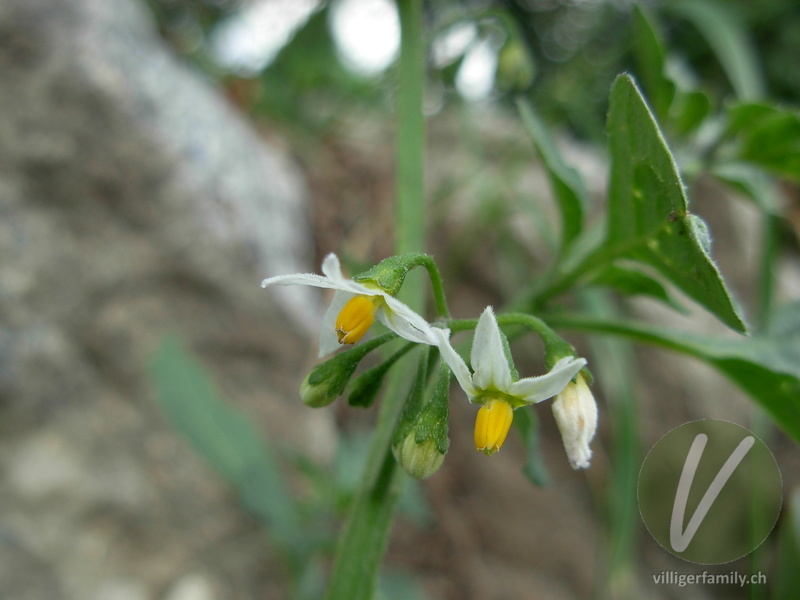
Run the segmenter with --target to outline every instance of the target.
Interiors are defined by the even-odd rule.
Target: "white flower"
[[[476,448],[489,455],[499,449],[505,439],[511,424],[513,410],[519,407],[543,401],[561,392],[586,364],[586,359],[569,356],[559,359],[549,373],[536,377],[530,377],[514,381],[509,361],[505,352],[500,330],[491,307],[487,307],[480,318],[475,331],[471,353],[472,372],[451,345],[448,338],[448,332],[433,328],[442,357],[450,367],[470,401],[482,405],[476,420],[475,437]]]
[[[334,352],[341,344],[353,344],[361,338],[376,318],[388,328],[409,341],[432,345],[436,345],[438,341],[433,332],[433,328],[419,315],[403,303],[377,286],[373,287],[345,278],[342,274],[339,259],[332,253],[326,256],[322,264],[323,276],[314,274],[295,274],[276,276],[261,281],[262,288],[274,285],[306,285],[337,290],[334,297],[322,320],[319,343],[319,358]]]
[[[578,374],[575,383],[570,382],[554,401],[552,408],[563,442],[568,458],[573,469],[587,468],[592,455],[589,445],[596,431],[598,414],[595,400],[582,375]]]

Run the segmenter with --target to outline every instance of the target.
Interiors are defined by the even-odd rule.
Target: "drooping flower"
[[[311,274],[296,274],[282,275],[264,279],[261,283],[262,289],[274,285],[306,285],[337,290],[322,320],[319,342],[319,357],[323,357],[333,352],[343,344],[354,344],[360,340],[376,319],[403,338],[413,342],[434,345],[438,343],[432,327],[419,315],[403,303],[377,285],[371,285],[345,278],[342,274],[339,259],[332,253],[326,256],[322,264],[323,275]]]
[[[515,380],[500,330],[491,307],[487,307],[480,318],[475,331],[471,353],[472,372],[450,343],[446,331],[433,329],[439,341],[438,346],[443,358],[450,367],[471,402],[481,404],[477,417],[474,437],[476,449],[490,455],[499,450],[505,440],[513,419],[513,411],[520,407],[540,402],[559,394],[586,364],[586,359],[566,356],[557,361],[551,370],[544,375]]]
[[[594,397],[582,375],[578,374],[575,382],[570,382],[557,396],[552,406],[553,413],[560,432],[567,456],[573,469],[581,469],[589,467],[592,452],[589,445],[596,431],[598,414],[597,407]]]

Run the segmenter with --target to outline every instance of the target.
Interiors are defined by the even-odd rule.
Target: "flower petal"
[[[389,296],[382,290],[368,287],[351,279],[345,278],[342,273],[339,259],[335,254],[331,253],[324,258],[322,265],[322,272],[329,280],[335,284],[331,287],[356,294],[360,294],[368,296]]]
[[[385,304],[378,309],[377,318],[391,330],[409,341],[431,345],[438,345],[438,340],[434,335],[431,326],[418,314],[402,302],[386,293],[376,294],[383,297]]]
[[[482,390],[492,389],[507,392],[512,384],[512,377],[509,365],[504,350],[500,330],[491,306],[485,309],[478,322],[473,340],[471,355],[471,361],[474,372],[473,381],[475,386]]]
[[[329,253],[324,259],[322,265],[322,271],[325,276],[332,280],[337,281],[345,280],[342,274],[340,262],[337,256],[333,253]]]
[[[322,320],[319,338],[319,352],[318,357],[322,358],[332,353],[341,347],[335,329],[337,317],[345,305],[355,295],[345,291],[337,290]]]
[[[339,289],[340,287],[336,282],[326,277],[315,274],[302,274],[292,274],[275,276],[262,280],[261,287],[264,288],[274,285],[306,285],[323,288],[334,289]]]
[[[453,372],[459,384],[468,396],[471,403],[479,395],[479,391],[474,387],[470,371],[462,357],[458,354],[452,346],[449,340],[449,330],[443,330],[436,327],[432,327],[433,333],[437,340],[437,345],[443,359]]]
[[[541,376],[525,378],[513,383],[508,390],[509,394],[521,400],[526,404],[530,404],[540,402],[560,393],[579,371],[585,366],[587,361],[582,358],[564,357],[555,364],[551,371]]]

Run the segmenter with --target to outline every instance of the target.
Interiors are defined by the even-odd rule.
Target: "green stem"
[[[601,319],[576,315],[559,315],[546,316],[548,322],[554,327],[579,331],[610,334],[623,336],[638,341],[647,343],[700,358],[703,358],[692,345],[674,337],[668,337],[660,332],[654,332],[647,326],[634,323]]]
[[[779,217],[767,211],[762,211],[762,237],[757,302],[757,320],[759,329],[763,331],[768,328],[773,304],[774,281],[775,267],[779,252],[779,232],[780,222]],[[751,425],[754,432],[763,440],[769,442],[771,430],[764,411],[754,405],[752,410]],[[758,545],[750,556],[750,569],[752,574],[764,568],[765,556],[764,548]],[[764,518],[755,501],[751,506],[751,532],[762,530],[761,522]],[[759,600],[765,597],[765,590],[764,586],[751,585],[749,591],[749,600]]]
[[[593,335],[590,342],[597,372],[604,373],[597,381],[604,394],[609,411],[611,442],[609,480],[605,489],[608,511],[608,529],[607,546],[603,550],[604,561],[598,564],[604,580],[608,598],[627,598],[637,596],[633,586],[634,558],[638,522],[638,511],[636,507],[636,485],[640,456],[633,375],[634,353],[631,343],[623,339],[614,339]],[[586,290],[580,296],[582,306],[595,318],[604,319],[614,318],[617,311],[608,294],[597,290]]]
[[[443,282],[440,273],[436,264],[432,257],[426,254],[417,254],[411,264],[415,266],[422,266],[426,269],[430,279],[433,293],[437,316],[439,318],[449,318],[449,311],[444,290]]]
[[[499,326],[520,325],[536,332],[542,340],[546,350],[548,366],[552,367],[558,359],[575,354],[573,347],[556,333],[549,325],[542,320],[529,314],[519,313],[507,313],[496,316],[497,321]],[[474,329],[477,325],[479,319],[450,319],[444,322],[443,326],[448,328],[454,333]]]
[[[586,275],[597,269],[602,267],[645,246],[654,234],[649,233],[612,246],[605,243],[596,247],[574,266],[565,271],[561,269],[567,261],[560,261],[555,269],[533,283],[510,307],[514,310],[536,310],[547,300],[554,297],[572,288],[576,282]]]
[[[780,218],[765,211],[762,215],[763,222],[762,227],[762,241],[760,261],[757,304],[757,316],[759,329],[763,330],[768,327],[773,301],[774,279],[775,264],[777,260],[779,247],[779,236]]]
[[[392,385],[398,379],[392,378],[383,402],[366,466],[361,477],[361,482],[350,510],[337,550],[326,598],[330,600],[372,600],[382,557],[386,545],[394,511],[403,481],[402,472],[398,469],[391,451],[392,436],[403,407],[403,397],[397,385]]]
[[[378,575],[398,497],[404,478],[391,452],[392,437],[406,400],[403,390],[412,375],[407,369],[396,368],[391,373],[380,411],[368,459],[338,545],[326,598],[330,600],[371,600],[374,595]],[[423,172],[424,126],[422,107],[424,72],[424,58],[422,34],[422,0],[397,0],[401,29],[401,51],[399,69],[399,89],[397,101],[397,157],[396,254],[423,251],[425,234]],[[424,302],[421,281],[407,282],[402,289],[402,299],[413,309],[419,312]]]
[[[423,171],[424,157],[423,153],[425,132],[422,105],[424,74],[424,62],[422,36],[422,15],[421,0],[398,0],[401,28],[401,53],[399,67],[399,94],[397,100],[397,163],[396,184],[397,188],[395,253],[420,252],[424,247],[424,190]],[[417,292],[419,296],[416,300],[421,303],[421,293]],[[421,307],[412,305],[415,310]]]

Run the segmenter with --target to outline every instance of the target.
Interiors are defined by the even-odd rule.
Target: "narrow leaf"
[[[562,236],[561,247],[563,252],[578,235],[582,231],[584,208],[587,204],[587,192],[579,173],[565,163],[554,143],[529,102],[521,98],[517,102],[523,122],[542,161],[546,171],[560,212],[562,225]]]
[[[549,485],[551,479],[541,447],[538,418],[532,408],[523,408],[516,410],[513,422],[519,432],[527,451],[527,458],[523,470],[525,476],[535,485],[542,487]]]
[[[664,347],[691,355],[713,366],[738,385],[765,409],[787,434],[800,444],[800,302],[794,302],[774,312],[769,331],[737,340],[708,338],[690,333],[654,327],[644,324],[561,316],[548,317],[547,321],[553,327],[601,332],[625,336]]]
[[[255,427],[244,415],[225,403],[206,371],[185,349],[178,339],[166,338],[150,361],[149,370],[155,385],[157,402],[175,429],[193,445],[196,451],[216,469],[239,493],[245,506],[265,522],[278,542],[291,546],[298,530],[294,504],[282,478],[276,458]]]
[[[653,103],[655,112],[663,120],[667,115],[676,91],[675,84],[666,77],[664,72],[665,60],[665,51],[660,35],[650,17],[639,4],[635,4],[633,8],[633,49],[638,71],[644,87]]]
[[[687,135],[697,129],[703,122],[709,114],[711,110],[711,103],[709,97],[704,93],[700,91],[681,91],[676,94],[675,101],[672,108],[672,123],[675,131],[680,135]]]
[[[735,8],[729,3],[716,2],[712,0],[684,0],[671,3],[669,8],[690,21],[705,38],[724,70],[737,96],[742,99],[752,100],[763,95],[763,84],[754,48],[746,34],[745,29],[734,12]]]
[[[780,529],[778,535],[778,548],[777,565],[775,575],[774,592],[772,596],[773,600],[794,600],[800,585],[800,569],[797,568],[800,563],[800,489],[795,489],[788,498],[788,509],[781,520]]]
[[[729,133],[737,135],[739,144],[737,149],[738,157],[742,160],[748,161],[781,176],[800,182],[800,113],[765,104],[741,104],[732,108],[729,112],[730,119],[728,129]]]

